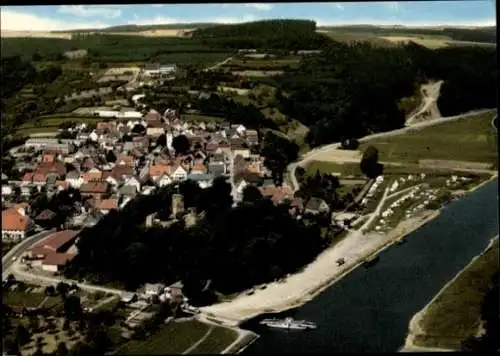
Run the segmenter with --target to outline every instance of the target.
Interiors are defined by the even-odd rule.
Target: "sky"
[[[190,4],[148,5],[70,5],[48,6],[1,6],[0,26],[2,30],[25,31],[46,31],[91,28],[100,28],[116,25],[134,24],[141,25],[199,22],[234,23],[277,18],[295,18],[315,20],[318,26],[356,24],[423,26],[438,26],[442,25],[463,26],[496,26],[496,13],[494,0],[463,1],[418,1],[406,2],[292,3]]]

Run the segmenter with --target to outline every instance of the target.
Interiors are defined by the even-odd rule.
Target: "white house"
[[[147,136],[151,136],[156,137],[161,135],[165,132],[165,128],[163,127],[149,126],[148,128],[147,126],[146,134]]]
[[[248,185],[248,184],[243,178],[236,186],[236,192],[241,195],[241,193],[242,195],[244,190]]]
[[[171,175],[174,181],[182,181],[187,179],[188,172],[180,165],[174,170],[174,171]]]
[[[140,192],[141,184],[135,177],[130,177],[124,184],[124,186],[134,186],[138,192],[139,190]]]
[[[2,186],[2,190],[1,192],[2,196],[8,196],[12,194],[13,192],[12,186],[5,184],[3,185]]]
[[[108,176],[105,180],[105,181],[114,186],[117,186],[118,184],[117,178],[116,180],[113,176]]]
[[[238,149],[234,149],[233,152],[234,157],[238,156],[239,155],[243,157],[244,158],[250,158],[251,153],[249,148],[238,148]]]
[[[13,208],[2,211],[2,242],[17,242],[22,240],[34,229],[34,224],[32,220],[27,216],[24,208],[21,207],[17,208]]]
[[[156,180],[156,184],[157,183],[159,187],[162,187],[171,184],[173,180],[167,175],[169,174],[164,174]]]
[[[246,127],[240,124],[236,126],[235,129],[241,137],[242,136],[243,136],[246,131]]]
[[[89,138],[90,140],[95,142],[98,141],[99,137],[99,136],[94,130],[93,132],[89,134]]]
[[[65,181],[73,188],[74,188],[78,189],[84,182],[84,180],[80,172],[76,171],[70,171],[66,176]]]

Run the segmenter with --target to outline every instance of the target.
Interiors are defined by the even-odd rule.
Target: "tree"
[[[92,349],[86,344],[80,341],[73,346],[69,352],[69,356],[90,356],[95,355]]]
[[[265,134],[261,155],[265,158],[264,164],[271,170],[273,178],[278,185],[283,181],[283,175],[288,164],[296,160],[298,157],[299,148],[297,144],[283,137],[277,135],[270,131]]]
[[[249,185],[244,188],[242,200],[245,202],[254,202],[259,200],[262,199],[262,195],[259,189],[253,185]]]
[[[12,336],[5,336],[4,334],[3,339],[3,346],[4,352],[8,355],[21,355],[19,344],[17,340],[12,338]]]
[[[157,146],[166,147],[167,145],[167,141],[166,136],[165,134],[161,134],[158,138],[156,142]]]
[[[62,329],[65,331],[69,330],[70,326],[70,322],[68,318],[64,318],[63,327]]]
[[[63,298],[66,297],[66,296],[69,291],[70,287],[67,283],[61,281],[56,285],[56,289],[57,293],[63,297]]]
[[[111,342],[107,332],[104,327],[100,326],[97,326],[90,328],[86,336],[86,340],[93,351],[97,354],[101,354],[105,352],[107,348],[111,345]]]
[[[11,285],[14,283],[15,283],[16,279],[14,275],[11,272],[7,277],[7,282],[10,286]]]
[[[360,164],[360,168],[363,173],[370,179],[375,178],[381,174],[382,174],[382,165],[378,161],[378,150],[373,146],[368,146],[365,150],[362,158]]]
[[[138,134],[142,135],[146,133],[146,129],[143,125],[139,124],[137,124],[131,129],[131,133]]]
[[[64,300],[64,311],[65,317],[71,320],[74,320],[82,314],[82,310],[80,298],[79,297],[75,295],[71,295]]]
[[[20,324],[16,327],[15,336],[16,338],[19,344],[19,345],[23,345],[29,342],[30,338],[30,334],[28,330],[21,324]]]
[[[306,170],[302,167],[300,166],[295,169],[295,171],[296,177],[299,183],[303,181],[306,175]]]
[[[57,347],[55,354],[57,356],[68,356],[69,354],[68,347],[67,349],[66,343],[62,342],[60,342]]]
[[[39,319],[37,315],[29,314],[28,317],[29,326],[30,330],[37,332],[39,328]]]
[[[112,163],[116,162],[117,158],[115,154],[112,150],[108,150],[106,154],[106,161]]]
[[[181,134],[173,138],[172,142],[172,146],[177,154],[184,154],[188,152],[191,146],[189,140],[185,135]]]
[[[45,291],[45,295],[50,296],[54,296],[56,293],[55,287],[51,285],[51,286],[46,287],[44,293]]]
[[[37,349],[42,349],[43,345],[43,339],[44,341],[43,337],[39,336],[36,339],[36,345]]]

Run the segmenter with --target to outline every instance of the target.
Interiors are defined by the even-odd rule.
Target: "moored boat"
[[[283,319],[279,319],[273,318],[269,319],[265,319],[260,322],[260,324],[267,325],[268,327],[292,330],[299,330],[314,329],[317,327],[315,323],[307,321],[301,320],[295,320],[290,317]]]

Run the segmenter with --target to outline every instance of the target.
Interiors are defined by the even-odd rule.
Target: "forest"
[[[152,195],[139,197],[131,202],[121,211],[112,211],[91,228],[83,230],[78,243],[79,253],[64,273],[73,279],[84,277],[94,282],[117,282],[131,290],[146,282],[159,282],[172,283],[178,280],[183,280],[188,295],[195,300],[202,297],[201,290],[207,281],[211,280],[212,291],[230,294],[252,286],[277,279],[302,267],[322,250],[328,242],[321,238],[317,226],[308,226],[290,216],[286,205],[276,207],[266,199],[260,199],[253,194],[245,194],[252,197],[236,208],[232,208],[231,187],[222,179],[215,179],[213,186],[204,190],[188,179],[177,188],[172,185],[159,189]],[[182,220],[167,228],[159,227],[145,228],[145,219],[150,213],[159,212],[159,217],[166,219],[171,213],[171,195],[177,191],[184,195],[185,207],[195,207],[198,212],[205,211],[205,217],[195,226],[185,230]]]
[[[196,30],[193,34],[193,39],[200,39],[206,44],[215,47],[238,49],[285,49],[293,51],[300,50],[319,49],[331,42],[329,38],[316,32],[316,25],[314,21],[304,20],[264,20],[240,24],[215,26]]]
[[[310,128],[306,141],[312,147],[349,138],[358,138],[374,132],[387,131],[403,127],[405,120],[404,113],[398,109],[398,104],[402,98],[412,96],[419,85],[429,80],[444,80],[438,105],[443,116],[450,116],[480,108],[496,108],[497,73],[495,48],[467,47],[453,47],[434,50],[427,49],[412,42],[406,45],[390,48],[373,47],[368,43],[345,44],[334,42],[317,55],[304,58],[297,71],[290,71],[277,78],[277,108],[283,113],[300,121]]]

